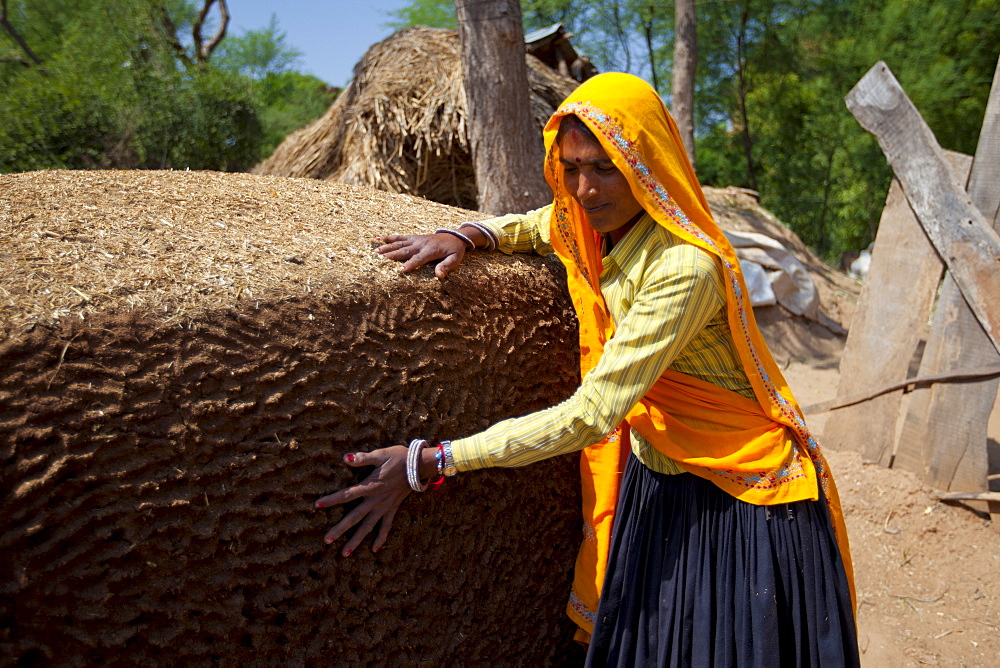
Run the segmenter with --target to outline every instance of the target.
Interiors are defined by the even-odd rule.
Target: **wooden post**
[[[469,123],[471,153],[476,176],[478,209],[495,215],[528,211],[551,201],[551,193],[543,174],[544,146],[531,112],[520,5],[516,0],[455,0]]]
[[[923,228],[946,264],[957,285],[996,349],[1000,351],[1000,310],[997,297],[1000,293],[1000,238],[962,189],[954,183],[955,177],[932,133],[885,64],[879,61],[846,96],[847,105],[863,127],[875,135]]]
[[[925,336],[924,329],[931,311],[944,266],[908,204],[898,181],[894,178],[883,210],[872,254],[870,269],[861,292],[840,363],[840,377],[837,399],[905,380],[919,341]],[[858,451],[867,459],[888,466],[892,454],[903,391],[901,389],[837,411],[830,415],[824,427],[823,441],[828,447]],[[952,165],[966,177],[972,158],[951,153]]]
[[[974,492],[987,489],[986,427],[997,393],[998,379],[989,379],[970,383],[934,385],[914,392],[904,424],[897,459],[898,466],[920,473],[926,481],[940,488]],[[919,374],[980,368],[1000,362],[1000,357],[983,328],[974,316],[949,272],[942,287],[939,303]],[[969,182],[969,195],[982,214],[997,227],[1000,204],[1000,62],[998,64]],[[994,306],[1000,301],[1000,294],[994,293]]]

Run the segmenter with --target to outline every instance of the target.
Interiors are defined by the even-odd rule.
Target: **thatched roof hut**
[[[322,179],[420,196],[434,201],[470,209],[476,209],[476,188],[466,123],[467,116],[457,32],[419,27],[402,31],[371,47],[355,67],[353,80],[322,118],[288,136],[269,158],[252,170],[255,174]],[[540,132],[552,111],[578,85],[527,54],[532,110]]]

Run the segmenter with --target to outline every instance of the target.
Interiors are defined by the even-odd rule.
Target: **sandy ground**
[[[856,575],[859,635],[862,664],[870,667],[931,665],[950,666],[998,666],[1000,660],[1000,525],[964,506],[944,504],[934,498],[935,490],[925,485],[911,473],[864,462],[858,452],[826,452],[839,487],[849,531]],[[804,362],[791,360],[784,373],[801,404],[808,404],[834,398],[839,377],[836,360]],[[987,429],[993,445],[1000,440],[1000,400]],[[826,414],[815,414],[808,419],[814,431],[822,437]]]

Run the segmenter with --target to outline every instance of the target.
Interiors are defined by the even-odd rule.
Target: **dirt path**
[[[962,506],[944,504],[934,499],[935,490],[923,484],[911,473],[864,463],[857,452],[827,452],[844,504],[856,573],[859,637],[863,665],[872,667],[930,665],[951,666],[997,666],[1000,662],[1000,533],[990,521]],[[834,397],[839,376],[835,362],[792,362],[784,372],[798,399],[805,405]],[[995,441],[1000,440],[1000,410],[995,409],[988,434]],[[811,416],[810,424],[820,436],[826,415]]]

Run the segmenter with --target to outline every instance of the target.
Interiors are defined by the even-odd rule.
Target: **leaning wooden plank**
[[[1000,351],[1000,310],[997,306],[1000,293],[1000,238],[962,189],[955,185],[955,177],[932,133],[885,64],[879,61],[846,96],[847,105],[864,128],[876,136],[923,228],[953,275],[964,296],[996,348]]]
[[[877,235],[869,274],[862,290],[840,365],[841,372],[837,400],[879,387],[887,382],[904,380],[919,337],[930,310],[943,266],[909,206],[898,182],[894,180],[886,201]],[[830,447],[859,451],[869,460],[880,461],[891,452],[896,430],[895,418],[899,411],[900,391],[878,397],[830,416],[824,430],[824,443]]]
[[[948,493],[937,495],[937,499],[944,501],[957,500],[976,500],[1000,502],[1000,492],[957,492],[955,493]]]
[[[808,405],[802,407],[802,413],[809,415],[850,407],[860,403],[865,402],[885,394],[900,391],[910,386],[931,385],[935,383],[960,382],[993,378],[1000,376],[1000,362],[988,367],[953,373],[944,373],[925,376],[916,376],[873,391],[862,392]]]
[[[912,394],[897,453],[896,465],[919,474],[929,483],[943,489],[984,490],[988,488],[987,431],[987,424],[997,393],[997,379],[984,379],[959,386],[938,386],[918,389]],[[920,374],[950,373],[959,369],[984,368],[1000,363],[1000,355],[971,311],[949,272],[942,287],[934,322],[921,364]],[[983,214],[992,219],[1000,201],[1000,124],[1000,68],[999,66],[987,108],[969,184],[969,195]]]
[[[840,364],[840,378],[836,401],[841,401],[907,378],[909,366],[929,316],[944,266],[908,204],[898,180],[893,179],[877,232],[870,269],[860,296]],[[902,394],[901,390],[873,395],[870,401],[853,405],[830,416],[824,426],[823,441],[828,447],[858,451],[867,459],[887,464],[893,449]],[[956,169],[966,176],[972,158],[955,153]]]

